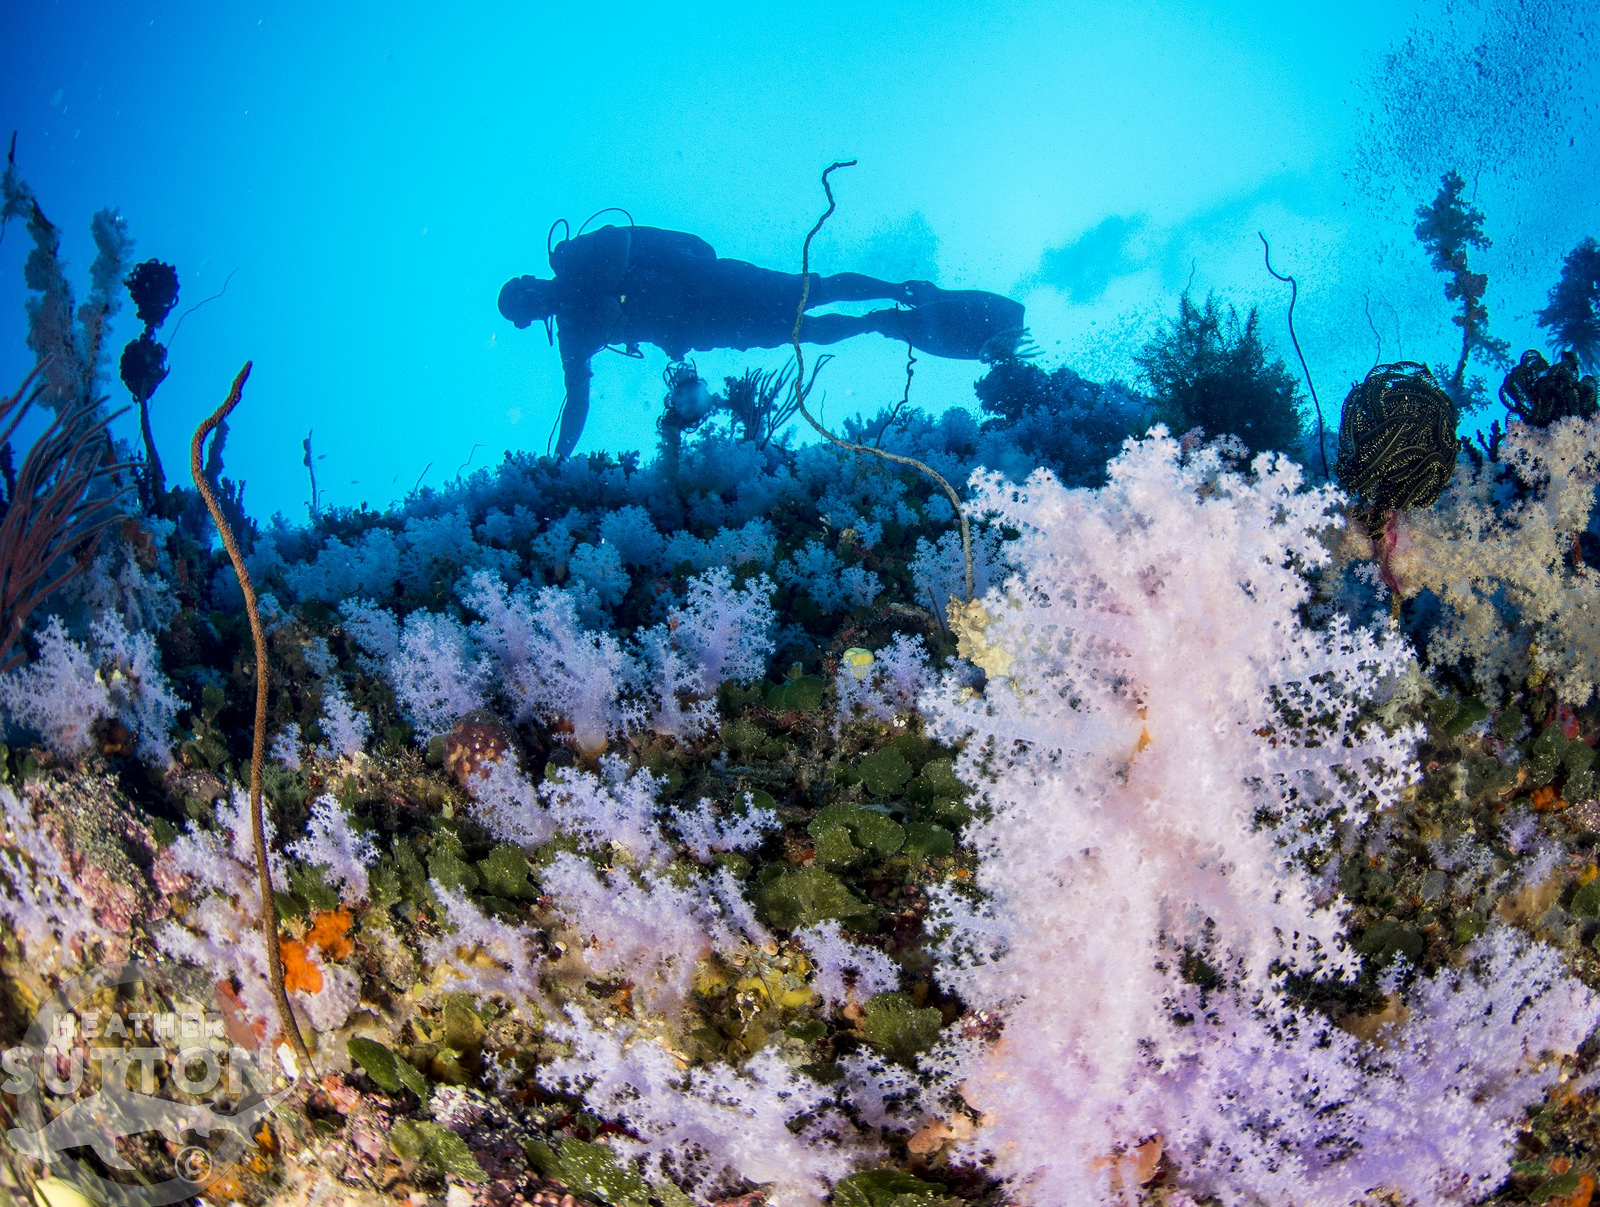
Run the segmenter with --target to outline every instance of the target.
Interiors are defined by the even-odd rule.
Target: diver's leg
[[[789,344],[793,336],[796,309],[800,301],[803,281],[799,274],[786,274],[734,260],[717,259],[699,283],[693,333],[682,342],[695,349],[734,348],[775,348]],[[943,292],[924,282],[895,284],[860,274],[847,273],[824,276],[812,273],[800,338],[814,344],[833,344],[860,334],[877,332],[902,340],[896,310],[880,310],[864,315],[808,313],[811,306],[879,298],[901,299],[925,289],[938,298]],[[661,343],[654,333],[646,338]]]
[[[805,315],[800,338],[812,344],[829,344],[871,332],[899,342],[910,342],[915,349],[941,358],[980,360],[1002,341],[1018,337],[1023,332],[1024,312],[1022,305],[1002,296],[976,291],[947,292],[937,301],[909,309],[879,309],[864,315]]]
[[[847,272],[827,275],[813,274],[809,299],[810,304],[822,305],[839,302],[885,299],[897,299],[901,293],[901,286],[862,274]]]
[[[865,315],[828,314],[824,315],[806,315],[801,328],[801,340],[807,343],[821,345],[834,344],[861,334],[876,333],[889,335],[893,338],[902,338],[898,333],[892,334],[886,327],[897,311],[878,311]]]
[[[916,304],[931,300],[938,295],[939,290],[929,282],[917,281],[893,283],[863,274],[845,272],[824,276],[812,273],[811,289],[808,298],[808,305],[825,305],[830,303],[881,299]]]

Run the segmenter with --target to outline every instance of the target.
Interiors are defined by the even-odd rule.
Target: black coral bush
[[[1186,292],[1180,299],[1178,315],[1135,356],[1156,403],[1156,418],[1178,434],[1199,426],[1211,438],[1231,434],[1243,441],[1252,453],[1296,450],[1303,432],[1297,381],[1281,358],[1271,358],[1260,333],[1258,311],[1253,306],[1242,320],[1232,304],[1224,309],[1211,294],[1197,307]]]
[[[1549,293],[1548,305],[1538,313],[1538,322],[1549,332],[1556,349],[1575,353],[1584,374],[1600,374],[1600,243],[1590,236],[1581,242],[1564,259],[1559,280]]]
[[[1442,365],[1438,374],[1448,395],[1464,410],[1473,410],[1489,402],[1483,378],[1466,374],[1470,363],[1474,358],[1498,368],[1510,367],[1509,345],[1488,332],[1489,315],[1485,299],[1488,281],[1487,274],[1472,271],[1468,259],[1469,249],[1488,249],[1493,243],[1483,231],[1484,214],[1464,198],[1465,181],[1453,171],[1445,174],[1432,204],[1418,208],[1415,235],[1428,251],[1433,268],[1446,275],[1445,298],[1460,305],[1460,312],[1452,320],[1462,331],[1460,351],[1454,369],[1446,372]]]

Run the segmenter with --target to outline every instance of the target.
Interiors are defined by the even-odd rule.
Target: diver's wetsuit
[[[559,243],[549,254],[558,296],[554,311],[566,389],[556,455],[569,455],[581,434],[589,405],[590,357],[608,345],[654,344],[677,361],[693,350],[775,348],[790,343],[802,286],[801,275],[766,269],[739,260],[720,258],[708,243],[692,235],[648,226],[607,226]],[[885,309],[862,315],[806,315],[800,337],[809,343],[830,344],[867,331],[909,341],[920,350],[939,356],[975,359],[986,342],[1023,326],[1023,306],[997,295],[975,292],[951,293],[920,282],[897,284],[855,273],[811,274],[807,307],[839,302],[881,299],[916,305],[907,310]]]

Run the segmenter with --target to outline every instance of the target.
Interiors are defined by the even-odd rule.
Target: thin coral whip
[[[261,901],[261,929],[267,956],[270,987],[279,1012],[281,1026],[300,1063],[299,1076],[315,1075],[310,1056],[287,997],[278,931],[278,918],[267,849],[263,805],[263,766],[266,749],[268,666],[265,637],[255,590],[238,542],[203,471],[202,447],[205,439],[236,407],[253,363],[247,361],[237,376],[224,403],[196,429],[191,444],[191,475],[218,529],[242,590],[255,650],[256,687],[249,795],[251,822]]]

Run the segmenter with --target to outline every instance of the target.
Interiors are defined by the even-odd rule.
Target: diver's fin
[[[1023,307],[1010,299],[983,291],[942,291],[936,299],[925,304],[897,312],[885,312],[884,334],[909,341],[914,349],[943,358],[981,360],[994,339],[1023,327]]]

